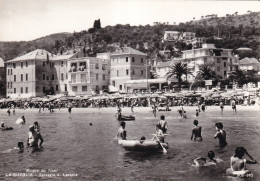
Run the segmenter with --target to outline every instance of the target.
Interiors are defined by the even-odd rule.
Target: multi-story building
[[[164,36],[164,40],[167,41],[175,41],[179,40],[181,33],[177,31],[165,31]]]
[[[249,58],[247,57],[241,60],[239,60],[239,68],[245,70],[254,70],[258,72],[260,71],[260,63],[257,59],[253,58]]]
[[[156,69],[157,73],[162,77],[165,76],[168,71],[170,66],[174,63],[180,61],[184,63],[187,63],[188,69],[194,75],[188,75],[187,77],[189,82],[193,82],[195,78],[199,71],[200,67],[204,66],[208,66],[217,73],[215,74],[222,78],[227,78],[228,74],[228,72],[232,71],[238,68],[238,57],[231,54],[232,49],[229,49],[215,48],[214,44],[203,44],[201,48],[183,51],[183,56],[182,58],[173,60],[169,62],[163,62],[158,65]]]
[[[70,59],[68,62],[69,72],[68,70],[69,82],[69,95],[77,95],[88,94],[90,95],[94,93],[99,93],[105,90],[108,90],[110,76],[109,75],[110,71],[110,67],[109,60],[105,59],[101,59],[92,57],[80,57],[82,58],[78,58]]]
[[[70,90],[68,78],[69,69],[68,62],[70,59],[81,58],[79,57],[84,57],[84,53],[80,52],[75,52],[77,53],[69,54],[70,53],[66,54],[58,55],[53,57],[52,60],[53,61],[56,72],[58,84],[56,85],[55,86],[55,93],[58,94],[58,93],[67,95]]]
[[[151,76],[147,73],[149,72],[148,63],[146,58],[146,54],[132,48],[128,47],[125,47],[121,48],[117,51],[111,53],[111,66],[110,81],[110,85],[120,91],[127,92],[125,88],[124,83],[129,80],[146,79],[147,79]]]
[[[7,96],[6,95],[6,73],[3,59],[0,57],[0,98],[3,97]]]
[[[183,32],[181,36],[181,39],[184,41],[186,41],[194,39],[196,37],[195,34],[197,33],[191,32]]]
[[[45,50],[39,49],[33,51],[9,61],[5,62],[6,68],[7,96],[13,98],[26,98],[39,96],[43,96],[47,94],[50,94],[54,92],[54,86],[58,84],[56,75],[56,71],[53,63],[50,59],[52,58],[52,54],[51,54]]]

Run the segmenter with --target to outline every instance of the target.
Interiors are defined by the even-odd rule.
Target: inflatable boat
[[[163,150],[161,146],[162,145],[165,149],[168,149],[168,143],[161,143],[161,144],[157,141],[153,140],[118,140],[118,144],[123,147],[126,151],[130,151],[145,152],[154,152],[161,151]]]
[[[117,117],[118,121],[131,121],[135,120],[135,117],[131,115],[127,116],[123,116],[122,114],[121,118],[122,119],[118,118]]]

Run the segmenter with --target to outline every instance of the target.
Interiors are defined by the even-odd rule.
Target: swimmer
[[[235,113],[236,114],[237,113],[236,108],[236,103],[234,99],[231,104],[232,105],[233,115]]]
[[[119,127],[118,132],[116,138],[118,138],[118,137],[122,139],[122,140],[126,140],[126,132],[125,127],[126,123],[123,121],[121,122],[120,123],[120,129]]]
[[[198,121],[196,120],[194,120],[193,124],[194,122],[194,128],[192,130],[191,140],[198,141],[203,141],[201,134],[201,128],[202,130],[201,126],[198,126]]]
[[[205,112],[206,106],[204,101],[203,104],[201,106],[202,111]]]
[[[207,159],[203,157],[199,157],[195,159],[194,160],[195,165],[192,165],[197,167],[202,166],[207,166],[216,165],[216,163],[218,163],[222,161],[224,161],[218,158],[215,158],[215,153],[212,151],[210,151],[209,150],[208,155],[209,160],[207,160]],[[201,161],[203,162],[200,162]]]
[[[235,155],[231,157],[230,162],[231,168],[227,169],[227,174],[230,174],[236,176],[242,175],[242,176],[248,173],[250,173],[250,171],[246,169],[246,163],[249,164],[256,164],[257,162],[258,161],[254,160],[252,156],[250,156],[246,149],[243,147],[237,147],[235,151]],[[251,160],[243,159],[243,156],[246,154]]]
[[[70,101],[68,104],[68,108],[69,116],[71,116],[72,108],[72,103]]]
[[[23,142],[18,142],[18,146],[19,150],[20,153],[24,151],[24,146]]]
[[[183,115],[183,107],[179,107],[178,111],[176,112],[180,112],[179,113],[182,119]]]
[[[219,140],[219,146],[222,148],[226,146],[227,145],[226,138],[226,133],[224,129],[223,131],[223,124],[221,122],[217,122],[215,125],[217,132],[214,136],[214,139],[218,138]]]
[[[196,109],[196,113],[195,114],[197,118],[199,115],[199,111],[200,110]]]
[[[183,118],[186,119],[187,119],[187,116],[186,111],[183,111]]]
[[[33,150],[37,150],[39,146],[40,148],[41,146],[44,141],[40,133],[35,131],[34,126],[32,125],[30,126],[29,127],[30,132],[28,134],[27,142],[27,146],[32,147],[33,147]],[[38,146],[38,142],[40,139],[40,143]]]
[[[6,127],[4,124],[4,122],[1,122],[0,126],[0,130],[13,130],[13,128],[11,127]]]

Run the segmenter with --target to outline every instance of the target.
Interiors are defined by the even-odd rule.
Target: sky
[[[195,17],[195,19],[200,19],[200,17],[210,14],[218,14],[219,17],[238,12],[238,15],[242,14],[246,14],[248,10],[255,12],[260,11],[260,1],[223,1],[217,0],[213,1],[181,0],[99,0],[0,0],[0,41],[27,41],[42,37],[50,34],[64,32],[78,32],[83,30],[87,30],[93,26],[94,20],[100,19],[102,27],[119,24],[142,25],[153,24],[153,22],[169,22],[170,24],[190,21]]]

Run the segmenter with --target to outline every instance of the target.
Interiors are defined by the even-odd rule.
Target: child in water
[[[202,166],[207,166],[216,165],[216,163],[218,163],[222,161],[224,161],[218,158],[215,158],[215,153],[213,151],[209,151],[208,154],[208,156],[209,160],[206,159],[208,158],[200,157],[199,157],[195,159],[194,160],[195,165],[192,165],[197,167]]]

